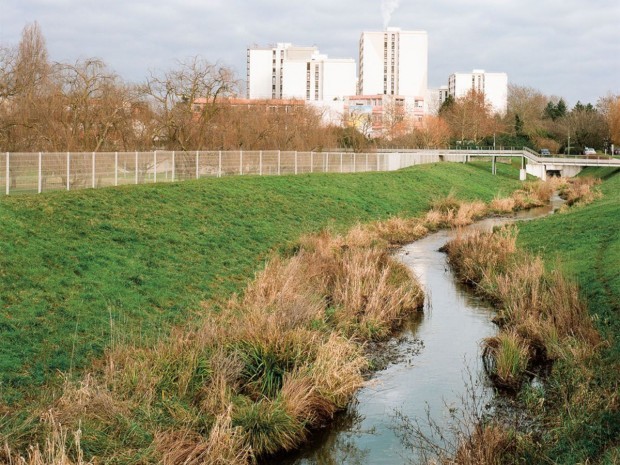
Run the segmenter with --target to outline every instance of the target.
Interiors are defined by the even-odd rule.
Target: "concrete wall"
[[[552,171],[559,172],[562,177],[572,177],[577,175],[583,168],[579,166],[570,165],[554,164],[538,164],[529,162],[526,166],[526,173],[535,176],[543,180],[547,180],[547,172]]]

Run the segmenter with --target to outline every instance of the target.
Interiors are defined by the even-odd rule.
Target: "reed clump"
[[[601,183],[600,179],[589,176],[570,178],[560,189],[560,195],[566,200],[566,204],[569,206],[576,204],[587,204],[601,197],[601,193],[595,187]]]
[[[95,461],[85,461],[84,452],[81,445],[82,431],[79,426],[70,432],[58,419],[52,410],[41,413],[41,423],[47,432],[44,443],[30,446],[24,454],[14,451],[6,442],[0,450],[0,463],[8,465],[93,465]]]
[[[498,308],[498,322],[503,330],[499,336],[484,341],[484,357],[487,370],[497,385],[517,390],[526,372],[533,366],[576,355],[583,361],[592,355],[595,348],[600,342],[600,337],[594,328],[586,307],[580,298],[577,286],[556,269],[550,270],[546,269],[541,258],[516,250],[516,228],[511,227],[488,233],[476,232],[468,236],[460,235],[446,245],[449,261],[462,281],[474,285],[477,291],[494,302]]]
[[[528,367],[530,357],[528,344],[516,331],[512,331],[502,332],[496,336],[483,339],[483,352],[482,356],[485,369],[487,373],[497,386],[510,390],[517,391],[521,386],[524,380],[524,376]]]

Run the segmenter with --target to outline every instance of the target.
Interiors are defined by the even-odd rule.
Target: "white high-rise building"
[[[319,52],[316,47],[295,47],[288,43],[278,43],[275,47],[259,48],[247,48],[247,97],[251,99],[281,99],[283,88],[283,74],[284,62],[289,59],[300,60],[310,59],[315,54]]]
[[[455,99],[464,96],[472,90],[483,94],[486,100],[492,107],[494,112],[503,115],[507,112],[508,77],[506,73],[488,73],[483,70],[473,70],[472,73],[454,73],[449,76],[448,87],[448,94]]]
[[[360,39],[359,50],[359,81],[358,94],[363,95],[395,95],[405,97],[408,101],[417,100],[423,102],[427,95],[428,79],[428,36],[426,31],[403,31],[398,28],[389,28],[385,31],[377,32],[363,32]]]
[[[309,101],[333,101],[342,100],[346,96],[354,94],[356,89],[356,62],[352,59],[331,59],[326,56],[317,53],[309,59],[301,60],[285,60],[283,67],[284,84],[282,94],[284,98],[300,98]]]
[[[251,99],[302,99],[308,101],[328,101],[343,100],[344,96],[355,94],[356,86],[356,68],[354,59],[331,59],[324,55],[320,54],[316,47],[298,47],[288,43],[278,43],[274,48],[250,48],[247,52],[247,96]]]

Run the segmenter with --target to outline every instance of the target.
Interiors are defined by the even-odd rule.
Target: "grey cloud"
[[[315,45],[332,57],[357,58],[359,35],[364,30],[382,29],[381,0],[294,0],[268,0],[257,2],[234,0],[178,0],[174,2],[159,0],[110,0],[103,2],[76,0],[4,0],[0,20],[0,43],[16,43],[24,24],[37,20],[41,25],[53,60],[73,61],[79,57],[98,56],[127,80],[138,81],[147,77],[149,70],[163,70],[173,66],[176,60],[199,54],[212,61],[221,61],[233,67],[242,79],[245,74],[246,47],[253,44],[265,45],[277,42],[292,42],[298,45]],[[512,83],[535,87],[547,94],[561,95],[573,104],[578,100],[592,102],[609,91],[620,93],[620,44],[618,29],[620,22],[620,4],[615,0],[500,0],[426,0],[401,0],[391,17],[390,25],[408,29],[423,29],[429,32],[429,85],[444,85],[450,72],[482,68],[492,71],[506,71]]]

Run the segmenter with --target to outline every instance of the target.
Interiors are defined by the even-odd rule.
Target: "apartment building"
[[[326,101],[343,100],[344,96],[355,94],[356,86],[356,67],[354,59],[331,59],[326,55],[320,54],[317,47],[300,47],[287,43],[278,43],[275,47],[265,48],[248,48],[247,53],[247,98],[252,99],[301,99],[307,101]]]
[[[378,32],[362,32],[359,45],[359,76],[358,95],[389,95],[402,96],[416,108],[424,108],[428,85],[428,36],[426,31],[403,31],[398,28],[387,28],[387,30]]]
[[[501,115],[505,115],[507,108],[508,78],[506,73],[489,73],[479,69],[475,69],[470,73],[454,73],[449,76],[448,85],[448,94],[455,99],[464,96],[472,90],[484,94],[485,99],[492,107],[494,112]]]

